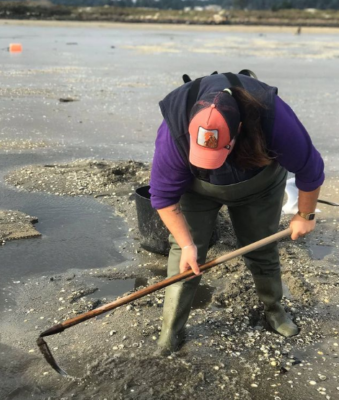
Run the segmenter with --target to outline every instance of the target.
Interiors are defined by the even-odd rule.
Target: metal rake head
[[[69,376],[67,372],[62,369],[57,363],[48,346],[44,339],[40,336],[37,340],[37,344],[39,348],[45,359],[52,368],[61,375],[64,376]]]

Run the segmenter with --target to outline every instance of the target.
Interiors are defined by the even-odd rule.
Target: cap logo
[[[197,138],[197,143],[198,145],[212,149],[216,149],[218,146],[218,130],[207,130],[202,127],[199,127]]]

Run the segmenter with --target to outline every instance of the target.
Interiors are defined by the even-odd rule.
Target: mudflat
[[[218,70],[222,72],[251,68],[263,80],[278,86],[281,97],[287,100],[305,125],[325,160],[327,177],[320,198],[339,202],[338,142],[336,132],[339,97],[334,82],[338,77],[336,31],[314,31],[296,36],[293,29],[283,31],[258,27],[253,31],[222,27],[161,26],[22,21],[1,25],[0,49],[15,41],[23,43],[23,54],[1,53],[0,92],[0,205],[7,231],[21,232],[33,223],[41,237],[9,240],[2,229],[0,255],[1,288],[0,319],[0,397],[6,399],[204,399],[208,398],[258,400],[265,397],[276,400],[336,399],[339,395],[338,369],[339,341],[338,208],[319,203],[316,231],[294,242],[287,238],[279,243],[284,285],[284,305],[301,329],[299,335],[286,339],[269,330],[250,275],[241,259],[235,259],[206,273],[199,288],[187,328],[186,339],[180,351],[167,358],[156,357],[155,351],[161,325],[164,290],[154,293],[46,339],[58,362],[72,376],[65,379],[54,372],[38,352],[36,340],[40,333],[56,324],[164,279],[166,275],[166,256],[142,249],[135,204],[135,189],[148,184],[156,131],[161,121],[157,102],[179,84],[183,73],[196,77]],[[234,250],[236,243],[226,208],[221,210],[219,221],[220,238],[208,253],[208,260]],[[281,229],[287,228],[290,216],[281,218]]]

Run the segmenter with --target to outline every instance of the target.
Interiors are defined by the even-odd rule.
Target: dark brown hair
[[[269,156],[266,146],[266,142],[261,124],[261,116],[264,109],[264,105],[243,88],[239,87],[232,87],[231,89],[233,97],[237,102],[240,111],[242,124],[240,133],[237,137],[233,151],[232,151],[236,165],[240,168],[247,169],[266,166],[271,163],[273,158]]]

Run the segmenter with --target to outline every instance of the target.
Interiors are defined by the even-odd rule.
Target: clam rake
[[[113,309],[133,301],[186,278],[194,276],[193,270],[189,270],[166,279],[153,285],[147,287],[129,295],[91,311],[82,314],[74,318],[65,321],[52,327],[46,331],[42,332],[37,340],[37,344],[46,361],[54,370],[63,376],[68,376],[67,372],[60,368],[53,356],[46,342],[43,338],[49,336],[62,332],[66,329]],[[200,266],[201,273],[215,266],[239,256],[243,255],[271,243],[288,236],[293,232],[288,228],[284,230],[229,253],[214,259]]]

